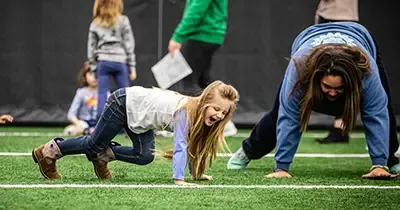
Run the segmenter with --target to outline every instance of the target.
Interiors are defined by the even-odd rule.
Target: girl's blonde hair
[[[191,173],[194,179],[200,178],[204,173],[207,159],[209,158],[209,163],[211,167],[212,160],[215,160],[218,148],[223,149],[229,149],[224,138],[224,128],[227,123],[232,117],[233,112],[236,110],[236,105],[239,100],[239,95],[237,91],[233,86],[225,84],[221,81],[215,81],[206,87],[200,96],[196,97],[190,97],[185,105],[183,105],[181,109],[185,109],[187,114],[187,122],[189,129],[187,133],[189,160],[191,164],[192,171]],[[204,121],[204,117],[207,107],[211,106],[217,96],[219,96],[223,99],[227,99],[233,102],[228,112],[223,120],[219,121],[210,127],[205,125]]]
[[[122,0],[95,0],[94,6],[93,9],[93,20],[95,24],[105,27],[112,27],[116,22],[117,17],[121,15],[122,15],[123,9],[123,4]]]

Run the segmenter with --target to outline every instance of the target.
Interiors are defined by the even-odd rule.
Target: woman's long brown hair
[[[220,81],[215,81],[206,87],[199,97],[190,97],[186,103],[181,109],[185,109],[187,114],[188,131],[187,135],[189,159],[192,167],[192,175],[194,179],[200,178],[204,173],[208,157],[209,159],[209,163],[211,167],[212,161],[216,158],[217,150],[220,149],[229,149],[224,138],[224,133],[223,135],[224,127],[231,118],[233,113],[236,109],[236,105],[239,99],[239,94],[235,88]],[[214,101],[218,94],[223,99],[227,99],[233,102],[229,110],[224,119],[216,123],[210,127],[205,125],[204,120],[204,115],[206,110]]]
[[[96,0],[94,4],[93,11],[93,19],[96,24],[107,28],[113,26],[116,22],[116,18],[121,15],[122,15],[123,9],[123,4],[122,0]]]
[[[324,76],[339,76],[343,79],[344,87],[343,93],[345,98],[344,110],[342,118],[343,120],[343,133],[349,133],[355,125],[357,116],[360,111],[362,90],[362,80],[364,76],[370,73],[370,66],[368,56],[359,47],[352,47],[342,44],[323,44],[313,49],[310,55],[299,59],[294,58],[294,62],[296,66],[297,74],[297,80],[294,88],[300,88],[301,99],[300,104],[300,118],[301,132],[306,131],[313,105],[317,101],[323,100],[324,96],[320,86],[321,80]]]

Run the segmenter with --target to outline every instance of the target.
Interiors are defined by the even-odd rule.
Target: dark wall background
[[[93,1],[71,0],[38,0],[34,1],[24,0],[3,0],[0,10],[0,73],[0,113],[14,115],[16,124],[65,124],[67,111],[76,89],[76,76],[86,56],[86,46],[88,29],[91,19]],[[313,23],[318,0],[229,0],[228,32],[224,46],[220,49],[215,58],[212,71],[214,78],[223,80],[232,84],[239,90],[241,97],[238,110],[233,120],[237,123],[250,126],[257,122],[265,112],[271,108],[280,81],[284,73],[292,42],[298,33]],[[130,18],[136,41],[138,79],[131,84],[149,87],[157,85],[149,68],[167,52],[168,41],[181,16],[186,1],[180,0],[125,0],[125,14]],[[393,100],[396,110],[400,110],[400,85],[397,81],[400,76],[397,63],[399,55],[400,43],[398,39],[400,35],[395,0],[384,1],[362,0],[359,4],[361,22],[373,33],[379,44],[392,86]],[[314,114],[309,125],[315,126],[332,124],[331,117]]]

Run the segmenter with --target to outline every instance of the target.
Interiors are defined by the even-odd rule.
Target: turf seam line
[[[299,153],[295,154],[295,157],[314,158],[369,158],[369,154],[327,154],[309,153]],[[31,153],[13,152],[0,152],[0,156],[31,156]],[[234,154],[232,153],[217,153],[217,157],[230,157]],[[273,153],[263,156],[266,157],[274,157],[274,155]]]
[[[186,186],[170,185],[134,185],[112,184],[14,184],[1,184],[0,188],[16,189],[20,189],[35,188],[33,189],[42,188],[130,188],[134,189],[143,188],[202,188],[218,188],[241,189],[400,189],[400,186],[383,186],[361,185],[190,185]]]
[[[36,136],[52,137],[59,136],[66,136],[62,133],[50,132],[0,132],[0,136],[23,136],[27,137]],[[302,135],[305,138],[323,138],[327,136],[327,133],[306,133]],[[354,133],[349,135],[352,138],[365,138],[365,134],[361,133]],[[251,134],[249,133],[239,133],[232,137],[246,138]]]

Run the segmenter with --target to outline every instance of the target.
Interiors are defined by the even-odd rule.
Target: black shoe
[[[83,131],[82,135],[86,136],[90,135],[89,128],[85,128]]]
[[[349,136],[348,134],[342,135],[342,130],[337,128],[332,128],[329,133],[329,134],[326,138],[322,138],[316,139],[317,142],[322,144],[339,143],[349,143]]]

